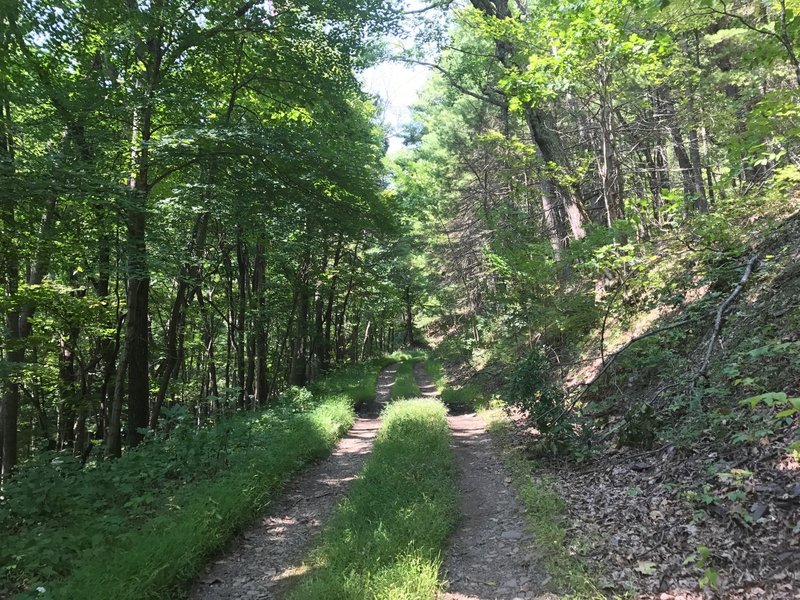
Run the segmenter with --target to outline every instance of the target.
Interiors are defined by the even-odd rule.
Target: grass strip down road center
[[[415,362],[421,359],[417,358],[402,361],[399,366],[394,384],[391,393],[392,400],[398,400],[416,398],[420,396],[420,391],[413,371]]]
[[[456,473],[445,408],[439,401],[415,399],[395,402],[387,407],[375,445],[361,475],[323,533],[320,545],[311,555],[306,573],[290,596],[291,600],[356,600],[379,599],[428,600],[434,597],[440,586],[439,571],[442,551],[458,519]]]

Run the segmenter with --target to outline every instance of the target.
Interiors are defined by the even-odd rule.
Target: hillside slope
[[[729,238],[715,246],[702,234],[664,242],[622,281],[611,282],[605,292],[607,310],[584,335],[570,339],[542,336],[510,357],[508,342],[497,337],[497,347],[453,354],[454,339],[462,339],[465,333],[454,327],[436,339],[452,381],[468,382],[509,401],[517,426],[517,442],[552,480],[567,506],[566,529],[571,549],[596,571],[601,589],[610,595],[631,592],[642,598],[796,598],[800,559],[800,479],[798,413],[800,390],[800,217],[796,214],[781,218],[740,223],[741,244]],[[530,347],[546,356],[550,383],[564,391],[566,411],[541,411],[535,399],[527,401],[514,394],[514,385],[534,367],[520,358]]]

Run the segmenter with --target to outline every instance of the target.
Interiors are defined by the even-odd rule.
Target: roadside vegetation
[[[474,2],[455,18],[434,73],[414,109],[404,151],[393,158],[395,191],[413,210],[406,233],[416,264],[419,325],[433,345],[432,355],[460,387],[451,392],[434,365],[430,372],[448,406],[477,394],[505,399],[513,415],[519,444],[570,509],[563,530],[592,568],[602,571],[604,593],[670,597],[682,595],[785,599],[797,596],[797,544],[800,390],[800,221],[799,36],[797,2],[595,0],[572,2]]]
[[[550,485],[570,510],[562,531],[590,567],[603,571],[603,593],[647,597],[709,596],[777,600],[796,598],[800,552],[800,119],[800,0],[487,0],[410,2],[406,0],[179,0],[161,1],[14,0],[0,7],[0,594],[27,591],[28,597],[103,598],[168,597],[301,466],[323,456],[373,394],[381,356],[428,340],[432,351],[402,353],[393,400],[418,396],[412,364],[423,360],[446,406],[470,411],[501,399],[508,404],[520,449],[548,484],[519,484],[544,524],[557,521]],[[391,409],[381,451],[339,516],[301,593],[371,594],[370,589],[433,593],[435,553],[450,526],[449,454],[418,448],[414,440],[440,444],[440,405],[410,402]],[[381,126],[380,101],[364,90],[369,68],[382,59],[430,66],[430,77],[402,128]],[[381,513],[421,492],[432,494],[417,514]],[[562,530],[547,527],[538,533],[555,546]],[[578,588],[566,566],[565,586]],[[405,147],[386,157],[400,137]]]
[[[6,486],[0,512],[0,528],[4,533],[0,553],[0,597],[28,590],[21,598],[101,598],[130,599],[175,597],[211,554],[253,518],[281,488],[282,484],[302,467],[324,457],[354,420],[353,405],[366,394],[374,395],[376,378],[385,361],[380,360],[340,369],[316,385],[313,391],[290,387],[271,408],[253,413],[241,413],[198,430],[191,415],[175,410],[165,435],[154,435],[137,448],[126,453],[118,460],[86,464],[63,453],[44,454],[36,465],[30,465]]]
[[[441,361],[435,358],[428,358],[424,364],[426,371],[437,389],[442,401],[449,409],[460,412],[486,408],[490,405],[490,400],[487,394],[478,386],[470,383],[460,384],[450,382]]]
[[[324,531],[321,543],[309,560],[307,575],[291,595],[292,600],[367,600],[393,598],[408,600],[428,600],[436,595],[440,585],[439,577],[440,555],[457,520],[457,503],[454,460],[444,406],[438,401],[417,399],[395,402],[387,407],[374,449],[358,479]]]
[[[560,598],[579,600],[599,600],[606,597],[598,590],[596,573],[592,574],[578,556],[575,546],[583,542],[579,539],[568,539],[564,525],[567,518],[565,502],[554,488],[551,479],[540,471],[515,441],[515,431],[513,425],[499,409],[482,413],[489,424],[488,430],[500,452],[503,463],[513,480],[517,495],[525,510],[526,525],[536,543],[537,555],[556,588],[562,591]]]

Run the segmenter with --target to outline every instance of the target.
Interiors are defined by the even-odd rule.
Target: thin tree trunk
[[[413,311],[413,300],[411,291],[411,287],[407,285],[404,291],[405,326],[405,344],[410,347],[414,345]]]
[[[292,357],[292,364],[290,373],[290,385],[303,386],[307,383],[308,323],[310,296],[309,283],[309,271],[311,259],[308,250],[302,260],[298,277],[297,286],[296,321]]]
[[[192,286],[197,286],[200,275],[199,263],[205,250],[210,213],[205,212],[198,216],[195,224],[193,237],[188,254],[190,260],[182,265],[175,298],[172,307],[165,340],[165,358],[159,383],[159,387],[150,414],[149,427],[154,430],[157,426],[162,406],[179,360],[178,341],[184,326],[186,308],[191,299],[189,292]]]
[[[133,130],[131,158],[136,170],[130,178],[127,214],[127,300],[126,347],[128,358],[128,410],[127,443],[130,447],[138,445],[143,438],[142,429],[148,427],[149,396],[149,271],[146,247],[147,200],[149,193],[149,144],[152,128],[152,108],[147,100],[135,110]]]
[[[124,390],[125,384],[125,374],[127,369],[128,357],[127,348],[123,347],[119,353],[119,364],[118,364],[113,396],[107,430],[105,445],[105,456],[117,458],[121,456],[122,445],[121,434],[121,420]]]
[[[343,236],[340,234],[337,244],[332,267],[335,272],[334,276],[331,281],[328,293],[327,303],[324,316],[324,342],[321,357],[321,370],[323,373],[328,371],[330,367],[331,353],[332,346],[331,341],[331,335],[333,324],[333,310],[337,286],[339,279],[339,275],[337,269],[342,255],[343,243]]]
[[[0,477],[5,480],[17,464],[17,432],[21,390],[20,385],[13,377],[13,373],[24,360],[24,351],[21,345],[20,334],[20,308],[15,305],[20,276],[18,251],[13,241],[13,233],[17,230],[16,215],[17,206],[16,200],[17,190],[14,140],[12,130],[12,115],[7,90],[3,89],[0,117],[0,188],[0,218],[5,234],[0,237],[0,248],[5,265],[4,276],[4,289],[6,297],[11,300],[10,305],[6,312],[6,359],[12,373],[11,377],[7,376],[3,382],[2,404],[0,404],[0,431],[2,454],[0,469]],[[0,36],[0,50],[5,54],[8,40]],[[0,82],[5,88],[5,78],[0,78]],[[5,58],[0,58],[0,66],[5,62]]]
[[[238,294],[236,320],[236,353],[237,377],[239,392],[238,405],[240,409],[245,409],[247,394],[245,365],[246,341],[245,333],[246,327],[247,270],[247,260],[241,232],[241,226],[237,224],[236,243],[236,248],[238,271]]]
[[[264,242],[260,241],[256,244],[254,263],[253,292],[256,296],[257,316],[255,322],[255,385],[254,389],[255,403],[261,405],[265,404],[268,399],[267,368],[267,353],[268,349],[266,305],[266,263]]]

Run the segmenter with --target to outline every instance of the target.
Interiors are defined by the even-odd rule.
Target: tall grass
[[[308,573],[290,596],[291,600],[375,600],[379,599],[406,600],[429,600],[435,597],[440,585],[439,578],[440,554],[457,520],[457,503],[454,461],[444,407],[438,402],[430,400],[407,400],[389,405],[373,451],[361,475],[323,533],[321,544],[311,557]]]
[[[447,381],[442,363],[436,359],[430,358],[424,361],[424,367],[428,375],[440,394],[446,389]]]
[[[333,371],[310,387],[316,396],[325,396],[343,394],[349,398],[354,406],[370,402],[374,399],[378,377],[383,367],[396,362],[390,356],[345,366]]]
[[[152,440],[118,459],[83,468],[68,456],[55,455],[24,471],[7,484],[0,502],[0,598],[28,589],[21,598],[112,598],[116,600],[179,597],[187,581],[201,569],[208,557],[264,508],[286,480],[304,466],[325,457],[354,420],[354,398],[369,391],[373,394],[380,365],[376,363],[342,371],[316,386],[316,395],[305,405],[285,404],[260,412],[236,416],[210,428],[198,430],[190,425],[191,419],[175,424],[169,438]]]

